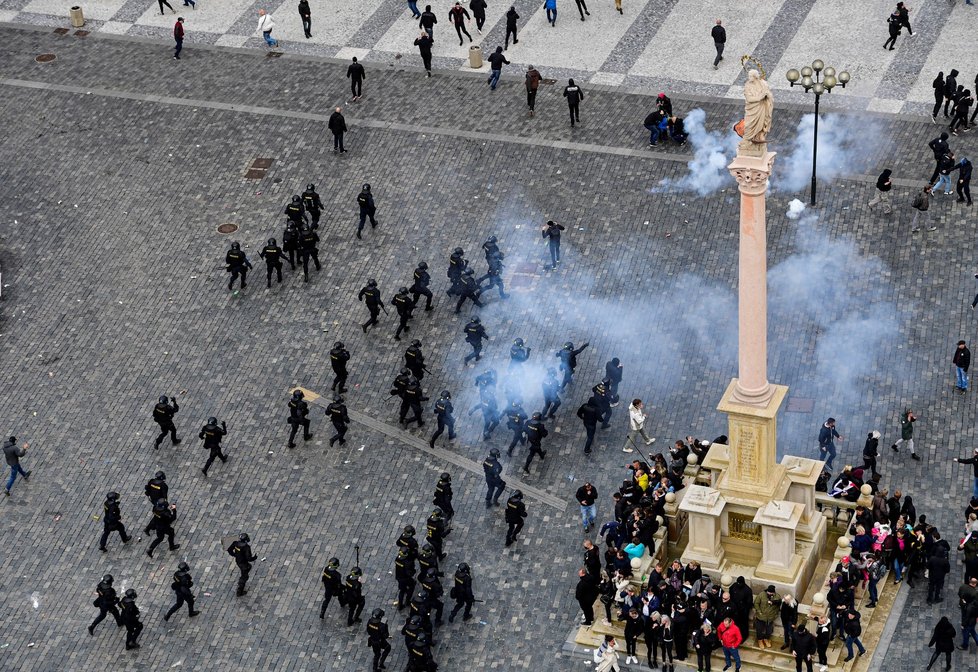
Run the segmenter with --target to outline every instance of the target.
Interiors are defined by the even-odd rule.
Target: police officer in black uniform
[[[299,230],[295,223],[290,220],[283,232],[283,251],[287,253],[291,269],[295,271],[295,256],[297,251],[299,251]],[[300,252],[300,263],[302,258]]]
[[[563,379],[559,388],[562,390],[569,384],[573,382],[573,376],[577,366],[577,358],[589,345],[589,341],[576,350],[573,343],[568,341],[564,343],[561,349],[554,355],[560,359],[560,369],[563,374]]]
[[[347,408],[341,395],[337,393],[334,394],[332,403],[327,406],[325,413],[332,423],[337,433],[329,439],[329,445],[332,447],[337,440],[343,446],[346,442],[345,437],[350,421],[348,414]]]
[[[404,391],[404,399],[413,413],[413,417],[405,421],[404,425],[416,421],[419,427],[425,426],[422,418],[423,410],[422,403],[430,398],[424,396],[420,382],[412,376],[408,381]]]
[[[411,556],[412,560],[418,557],[419,549],[419,545],[415,538],[416,530],[412,525],[405,525],[401,534],[396,541],[396,545],[399,550],[407,550]]]
[[[195,598],[191,591],[193,584],[189,566],[185,561],[178,564],[178,569],[174,574],[174,579],[171,584],[171,588],[174,592],[176,597],[176,604],[164,615],[164,620],[168,621],[173,614],[177,612],[184,603],[188,605],[189,617],[193,617],[201,613],[194,609],[194,604]]]
[[[99,609],[99,614],[88,628],[89,634],[93,636],[95,627],[105,619],[107,614],[111,613],[115,619],[117,626],[122,627],[123,623],[121,616],[117,607],[119,599],[113,585],[113,575],[107,574],[102,577],[96,588],[97,596],[93,605]]]
[[[306,225],[300,230],[299,239],[299,246],[300,256],[303,266],[304,278],[304,282],[308,282],[308,263],[311,258],[315,265],[317,271],[321,270],[321,265],[318,256],[318,243],[320,239],[318,235],[310,226]]]
[[[610,381],[604,379],[592,388],[593,397],[595,404],[601,412],[602,429],[606,429],[610,426],[609,421],[612,415],[612,399],[610,389]]]
[[[428,569],[433,569],[437,572],[439,576],[443,575],[440,571],[438,558],[434,548],[431,544],[426,541],[421,547],[418,553],[418,563],[419,567],[418,572],[419,576],[424,574]]]
[[[322,573],[322,581],[324,588],[324,599],[321,608],[320,615],[320,619],[323,619],[330,602],[334,596],[338,597],[343,589],[343,583],[341,574],[337,571],[340,565],[339,560],[335,557],[329,558],[329,560]]]
[[[547,371],[547,376],[542,384],[544,397],[545,405],[541,413],[542,416],[551,418],[555,417],[556,411],[562,404],[559,394],[561,387],[556,377],[557,373],[555,369],[549,368]]]
[[[531,348],[526,347],[523,338],[516,338],[513,343],[510,350],[510,360],[509,369],[512,370],[520,366],[527,361],[531,351]]]
[[[103,532],[100,539],[99,546],[100,551],[107,552],[106,543],[111,532],[118,531],[122,539],[123,543],[127,543],[132,539],[127,533],[121,517],[121,512],[119,503],[120,497],[119,492],[108,492],[103,507]]]
[[[243,596],[248,592],[246,588],[253,562],[258,560],[258,556],[254,555],[250,546],[250,539],[249,535],[245,533],[241,533],[236,541],[232,543],[227,552],[232,556],[240,572],[236,594],[238,596]]]
[[[590,397],[587,402],[580,407],[577,412],[577,416],[582,420],[586,431],[587,437],[584,449],[584,454],[590,454],[598,422],[601,416],[601,412],[595,402],[594,398]]]
[[[541,412],[534,412],[532,417],[525,425],[524,429],[529,445],[529,452],[523,469],[524,473],[529,473],[529,467],[535,454],[539,454],[541,461],[545,458],[547,451],[541,449],[541,445],[542,439],[548,436],[548,432],[543,421]]]
[[[483,344],[483,340],[489,341],[490,340],[478,316],[473,316],[464,328],[465,340],[473,348],[473,352],[468,355],[463,359],[466,366],[471,360],[480,361]]]
[[[336,341],[329,354],[331,366],[334,373],[334,380],[331,387],[332,391],[337,391],[342,394],[347,392],[346,383],[348,377],[347,364],[350,358],[350,353],[345,347],[344,342]]]
[[[506,412],[507,422],[507,428],[513,431],[513,437],[507,451],[508,456],[512,456],[514,448],[518,444],[525,444],[525,423],[528,417],[519,400],[515,398],[507,408]]]
[[[560,262],[560,249],[561,231],[565,230],[564,226],[556,223],[551,220],[547,222],[542,231],[542,237],[548,239],[548,245],[551,257],[552,264],[549,270],[556,270],[557,266]]]
[[[429,311],[433,309],[432,304],[433,295],[429,288],[431,278],[428,272],[428,264],[424,261],[420,261],[417,267],[413,274],[413,283],[410,289],[414,304],[417,305],[420,296],[425,296],[426,300],[425,310]]]
[[[290,203],[286,207],[284,212],[291,222],[295,223],[297,227],[302,228],[307,224],[303,202],[302,198],[297,194],[292,196]]]
[[[228,289],[231,290],[234,282],[240,275],[240,286],[243,290],[247,285],[246,280],[247,272],[252,266],[244,252],[241,251],[240,244],[236,242],[231,242],[231,248],[226,254],[226,269],[231,275],[228,285]]]
[[[176,398],[170,397],[168,402],[167,396],[161,395],[158,402],[154,407],[153,414],[154,421],[159,425],[161,432],[157,437],[155,441],[155,446],[157,450],[164,439],[169,432],[172,444],[177,445],[182,441],[176,437],[176,429],[173,420],[175,414],[180,410]]]
[[[496,374],[494,369],[488,369],[475,378],[475,384],[479,389],[480,401],[469,410],[470,415],[481,408],[484,417],[483,440],[489,440],[492,432],[498,424],[500,418],[496,398]]]
[[[505,517],[508,527],[506,542],[507,547],[513,544],[517,540],[517,536],[523,527],[524,523],[524,519],[527,515],[522,492],[517,489],[507,502]]]
[[[367,327],[378,323],[378,317],[383,304],[379,290],[375,279],[369,279],[365,287],[361,289],[358,295],[358,300],[366,303],[370,316],[369,320],[360,326],[365,334]]]
[[[366,627],[366,631],[368,638],[368,643],[374,653],[373,668],[373,672],[379,672],[379,670],[386,669],[385,663],[386,659],[390,653],[391,647],[387,640],[390,638],[388,625],[383,620],[385,613],[383,609],[374,609],[368,622]]]
[[[470,300],[477,306],[482,307],[483,305],[479,299],[481,292],[479,285],[474,278],[474,271],[470,268],[466,268],[462,273],[458,286],[458,291],[459,297],[456,306],[455,313],[459,313],[466,299]]]
[[[211,416],[199,432],[199,438],[204,440],[204,448],[209,449],[209,457],[202,470],[205,477],[210,467],[216,458],[220,458],[222,462],[227,462],[227,456],[221,451],[221,442],[223,438],[227,433],[226,424],[223,420],[218,428],[216,417]]]
[[[408,672],[435,672],[437,666],[431,652],[431,638],[426,633],[421,632],[408,647]]]
[[[411,331],[407,321],[412,320],[414,304],[412,300],[408,295],[408,291],[407,287],[400,287],[398,291],[390,301],[397,311],[399,318],[399,324],[395,334],[394,339],[399,341],[402,331]]]
[[[618,406],[620,399],[617,391],[623,376],[623,367],[619,358],[615,357],[606,363],[606,381],[608,381],[608,388],[610,399],[610,407]]]
[[[323,205],[319,195],[315,189],[315,184],[309,183],[302,195],[302,204],[306,211],[310,214],[311,220],[312,229],[318,229],[321,213],[323,209]]]
[[[300,427],[303,429],[303,440],[309,440],[313,436],[310,430],[310,421],[308,417],[309,411],[307,402],[304,401],[304,393],[300,390],[293,390],[292,397],[288,403],[289,416],[287,422],[291,427],[288,443],[288,448],[295,448],[294,439]]]
[[[170,551],[179,549],[180,545],[174,543],[175,532],[173,528],[173,524],[177,518],[176,505],[170,504],[166,498],[154,502],[153,513],[153,520],[150,525],[156,533],[156,538],[147,549],[146,553],[149,557],[153,558],[153,552],[162,542],[165,536],[168,540],[169,547]]]
[[[410,369],[403,367],[392,383],[392,388],[389,393],[390,397],[397,397],[401,399],[399,411],[399,423],[404,424],[406,419],[406,415],[409,408],[409,402],[405,393],[409,382],[412,378]]]
[[[359,222],[356,234],[357,239],[362,239],[361,233],[364,227],[366,219],[369,217],[372,228],[376,228],[377,224],[375,217],[376,208],[372,194],[370,184],[364,184],[361,191],[357,197],[357,201],[359,208]]]
[[[405,360],[405,365],[419,381],[423,379],[425,371],[425,362],[423,352],[421,348],[422,344],[420,340],[414,339],[410,346],[405,352],[404,356]]]
[[[356,623],[362,622],[361,616],[365,603],[365,599],[362,593],[362,570],[358,567],[353,567],[351,571],[343,582],[344,598],[348,611],[348,616],[347,623],[348,627],[352,626]]]
[[[447,291],[448,295],[458,295],[463,271],[467,268],[468,264],[464,257],[464,252],[463,248],[457,247],[451,253],[447,272],[447,276],[450,282],[450,287]]]
[[[503,259],[505,255],[503,254],[498,246],[498,238],[494,235],[490,235],[482,246],[485,256],[487,264],[494,258]]]
[[[455,601],[455,605],[449,616],[449,622],[453,622],[458,612],[464,608],[463,621],[467,621],[471,619],[471,610],[475,600],[472,585],[472,580],[471,571],[467,563],[462,562],[458,564],[456,572],[454,576],[454,585],[450,591],[450,595]]]
[[[426,536],[427,542],[431,544],[439,561],[444,559],[446,555],[443,551],[443,544],[446,533],[446,524],[441,509],[436,507],[426,521]]]
[[[405,645],[409,648],[415,641],[418,636],[425,633],[423,632],[420,616],[409,616],[401,630],[401,634],[405,637]]]
[[[505,293],[502,275],[504,266],[500,257],[492,257],[487,259],[488,265],[488,269],[486,274],[475,281],[480,286],[479,290],[481,292],[497,287],[501,299],[507,299],[509,295]],[[488,285],[484,287],[480,285],[486,280],[490,281]]]
[[[270,288],[273,271],[277,273],[277,279],[278,283],[282,283],[282,263],[283,251],[277,244],[275,238],[269,238],[264,248],[259,252],[259,256],[266,262],[267,287]]]
[[[499,506],[498,501],[507,483],[501,477],[502,467],[498,460],[499,452],[497,449],[493,448],[488,456],[483,463],[484,473],[487,486],[486,503],[486,509],[493,505]]]
[[[437,427],[428,444],[433,448],[436,440],[444,431],[447,426],[449,433],[449,440],[455,439],[455,419],[453,415],[453,406],[451,402],[451,396],[448,390],[443,390],[439,398],[436,402],[433,408],[437,421]]]
[[[444,591],[436,572],[429,569],[420,580],[420,584],[424,590],[428,592],[428,599],[429,609],[433,609],[435,613],[434,626],[440,626],[444,623],[442,619],[444,608],[444,603],[442,599]]]
[[[152,479],[149,480],[144,488],[144,492],[151,504],[155,505],[160,499],[166,499],[168,495],[168,485],[166,482],[166,474],[162,471],[157,471]],[[146,527],[145,534],[149,533],[149,526]]]
[[[430,613],[431,608],[430,597],[428,593],[424,588],[420,588],[417,593],[413,596],[409,606],[411,616],[416,616],[420,618],[422,630],[430,639],[433,635],[433,625]],[[422,577],[426,574],[422,571],[421,575]]]
[[[140,646],[137,641],[140,634],[143,629],[143,625],[139,619],[140,613],[135,601],[137,597],[136,591],[132,589],[127,589],[121,603],[121,617],[123,624],[126,629],[126,642],[125,646],[126,650],[138,649]]]
[[[440,476],[438,483],[436,484],[435,491],[432,503],[443,511],[446,521],[449,525],[454,516],[454,509],[452,504],[453,494],[451,483],[451,475],[447,472],[443,472]]]
[[[400,610],[407,606],[413,593],[416,584],[415,577],[416,570],[415,561],[415,553],[409,548],[403,547],[399,549],[398,554],[395,560],[395,576],[398,586],[397,609]]]

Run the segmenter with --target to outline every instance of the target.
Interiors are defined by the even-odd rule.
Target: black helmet
[[[430,517],[432,518],[439,519],[443,516],[443,512],[442,512],[441,508],[440,508],[436,506],[433,510]]]
[[[403,529],[402,535],[414,536],[416,532],[415,528],[411,525],[406,525]]]
[[[479,316],[472,316],[471,320],[469,320],[473,323],[477,324],[481,324],[481,320]]]
[[[292,396],[293,400],[298,400],[303,399],[304,395],[302,391],[297,389],[293,391]]]
[[[267,242],[267,244],[271,246],[275,246],[276,244],[276,239],[274,238],[269,238]]]
[[[443,472],[440,476],[439,480],[443,482],[450,482],[451,480],[451,475],[447,472]]]
[[[538,420],[542,419],[542,414],[539,412],[534,412],[531,417],[534,420]]]
[[[409,386],[420,385],[418,378],[412,375],[408,380],[408,384]]]
[[[514,345],[519,347],[523,347],[524,345],[524,340],[521,338],[516,338],[514,341]]]
[[[420,615],[415,614],[411,616],[408,620],[408,626],[413,628],[417,628],[421,626],[422,621]],[[418,639],[424,634],[422,633],[418,635]]]
[[[411,374],[411,370],[407,367],[403,367],[400,372],[401,375],[409,376]]]
[[[410,550],[406,547],[401,547],[398,552],[398,558],[405,558],[409,557],[410,553]]]
[[[429,639],[426,633],[422,631],[417,636],[415,639],[415,644],[420,646],[424,646],[428,644]]]
[[[434,553],[434,549],[432,545],[426,542],[421,548],[421,553],[426,555]]]
[[[297,194],[292,196],[292,202],[301,202],[301,197]]]
[[[104,574],[102,578],[102,582],[110,584],[112,583],[114,579],[112,575],[110,574]]]
[[[368,279],[367,284],[368,287],[376,287],[378,282],[374,279]]]
[[[405,296],[408,292],[408,288],[403,286],[398,289],[398,293],[401,294],[405,294]]]
[[[419,339],[415,339],[411,341],[411,346],[416,347],[421,347],[422,345],[421,341]]]
[[[437,571],[433,568],[428,568],[422,578],[423,581],[429,583],[433,582],[437,580]]]
[[[217,418],[212,416],[208,418],[207,423],[208,424],[216,425],[217,423]]]
[[[366,192],[370,192],[371,188],[369,183],[364,183],[362,189],[362,190]]]
[[[335,557],[331,557],[328,562],[327,565],[328,568],[334,569],[338,568],[340,564],[339,560]]]
[[[315,191],[315,185],[311,183],[310,183],[306,185],[306,190],[311,191]]]
[[[459,572],[464,573],[468,573],[470,572],[470,568],[468,564],[464,562],[458,564],[457,568]]]
[[[168,397],[165,395],[161,395],[159,398],[159,403],[161,403],[166,404],[168,401]]]
[[[441,398],[450,399],[451,395],[449,391],[447,390],[442,390],[440,394]]]
[[[515,490],[512,495],[511,498],[520,500],[523,499],[523,495],[522,491],[518,490]]]
[[[166,480],[165,472],[161,471],[157,471],[154,476],[155,479],[164,480]]]
[[[458,256],[464,255],[464,251],[462,247],[457,247],[453,249],[453,254],[460,255]]]
[[[463,271],[463,275],[468,275],[466,276],[473,275],[474,273],[473,269],[469,268],[467,268]]]
[[[336,349],[342,349],[345,347],[342,341],[336,341],[333,347]]]
[[[572,342],[568,341],[569,342],[565,342],[562,346],[564,350],[573,350],[574,347]]]
[[[427,270],[428,268],[428,264],[424,261],[420,261],[418,265],[418,268],[422,270]]]
[[[362,569],[360,567],[356,566],[354,567],[353,567],[350,573],[350,576],[359,577],[363,575]]]
[[[106,496],[107,500],[111,501],[115,501],[119,500],[120,496],[118,492],[112,491],[106,494],[108,495]]]
[[[296,224],[294,221],[290,220],[287,223],[287,229],[292,230],[296,230],[297,228]]]
[[[238,540],[244,543],[248,543],[250,542],[250,538],[248,534],[246,533],[240,533]]]
[[[382,609],[377,608],[373,610],[371,614],[371,618],[376,619],[382,619],[386,612]]]
[[[341,394],[337,392],[336,394],[335,392],[332,398],[334,403],[342,403],[344,402],[344,398]]]
[[[190,566],[185,562],[180,562],[178,565],[178,570],[183,571],[188,571],[190,570]]]
[[[240,244],[237,242],[232,242],[231,245],[231,249],[235,251],[241,250],[240,249]]]
[[[487,239],[486,243],[496,243],[498,238],[494,235],[490,235]]]
[[[498,449],[494,448],[490,450],[490,457],[494,458],[498,458],[500,456],[500,452]]]
[[[126,598],[132,599],[136,599],[137,597],[137,592],[133,589],[131,588],[126,590],[124,594]]]
[[[430,592],[425,589],[421,588],[423,589],[419,590],[415,597],[423,602],[427,602],[430,597]]]

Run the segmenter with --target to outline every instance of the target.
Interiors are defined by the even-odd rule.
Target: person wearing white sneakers
[[[647,416],[644,412],[644,405],[641,399],[634,399],[629,407],[629,420],[630,430],[628,434],[622,451],[628,453],[634,452],[631,446],[635,445],[636,436],[641,435],[647,445],[654,443],[656,439],[648,436],[644,429]]]
[[[638,638],[644,633],[644,622],[639,613],[636,609],[631,609],[628,614],[624,628],[624,635],[626,643],[626,664],[639,663],[636,650]]]

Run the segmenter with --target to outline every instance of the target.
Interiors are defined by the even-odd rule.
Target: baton
[[[360,566],[359,559],[359,545],[355,545],[356,561],[356,566]]]
[[[379,304],[385,314],[385,315],[389,315],[389,314],[385,307],[383,303]]]

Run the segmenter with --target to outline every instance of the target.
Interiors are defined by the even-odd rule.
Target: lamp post
[[[820,97],[824,93],[829,93],[837,85],[845,88],[850,79],[850,75],[846,70],[837,74],[834,68],[825,66],[822,60],[816,59],[810,67],[806,66],[800,69],[789,69],[786,74],[787,79],[792,87],[797,84],[803,87],[806,93],[813,92],[815,97],[815,111],[813,157],[810,201],[812,206],[816,204],[816,169],[819,110]]]

